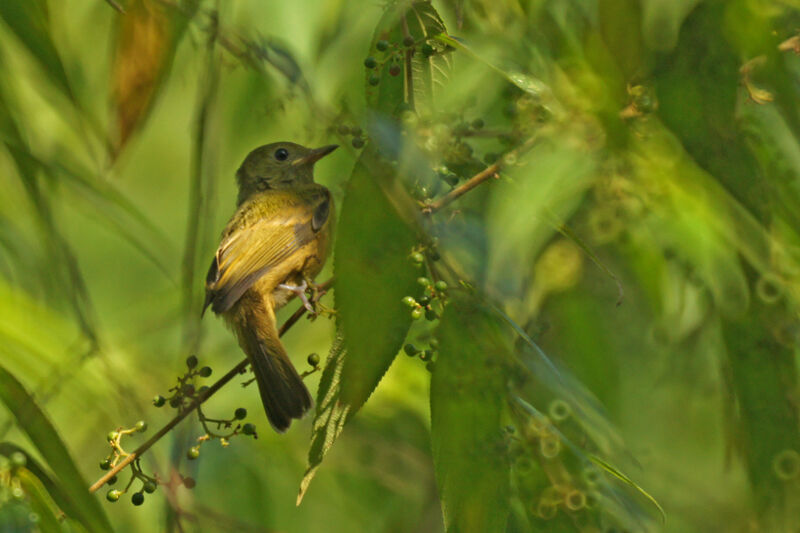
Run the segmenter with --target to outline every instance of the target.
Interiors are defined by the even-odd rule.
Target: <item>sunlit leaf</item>
[[[297,506],[301,503],[322,461],[335,441],[341,433],[351,413],[351,407],[340,400],[341,388],[341,374],[347,354],[343,337],[338,333],[332,346],[319,383],[316,402],[316,409],[312,429],[312,435],[308,455],[308,464],[302,480],[297,498]]]
[[[459,296],[446,308],[438,331],[440,347],[431,383],[431,435],[433,455],[446,529],[453,532],[494,532],[505,531],[509,507],[509,469],[501,420],[506,407],[506,387],[505,364],[511,349],[508,332],[491,312],[473,300]]]
[[[70,454],[55,428],[33,398],[16,378],[0,365],[0,400],[13,414],[19,426],[37,449],[66,491],[67,496],[78,513],[75,517],[89,531],[101,533],[113,530],[97,499],[87,491],[88,483],[83,479]]]
[[[652,496],[639,485],[632,480],[630,478],[607,462],[595,455],[589,455],[592,462],[600,467],[605,471],[634,489],[646,498],[649,502],[653,504],[661,515],[662,521],[666,521],[666,513],[656,499]]]

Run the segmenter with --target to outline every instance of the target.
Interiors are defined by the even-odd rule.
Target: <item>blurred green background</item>
[[[541,383],[519,396],[554,420],[553,399],[567,399],[580,426],[572,452],[577,457],[606,456],[664,509],[665,519],[641,491],[606,474],[622,496],[576,512],[541,513],[542,486],[555,482],[546,456],[525,473],[519,457],[509,453],[511,487],[498,529],[517,531],[795,532],[800,528],[800,472],[797,369],[800,243],[800,4],[792,0],[447,0],[415,3],[410,15],[437,13],[448,33],[416,35],[411,96],[404,52],[394,61],[375,44],[396,37],[398,2],[149,0],[10,1],[0,4],[0,314],[0,365],[24,386],[63,439],[86,485],[103,474],[96,465],[108,455],[107,431],[147,420],[149,436],[173,416],[149,400],[173,386],[190,353],[220,376],[243,357],[231,333],[212,315],[200,320],[205,270],[235,205],[235,171],[251,148],[281,139],[314,146],[335,142],[343,146],[317,165],[316,180],[330,188],[339,208],[356,212],[348,184],[364,140],[394,156],[398,205],[429,204],[497,160],[500,174],[425,220],[408,223],[418,243],[435,242],[452,285],[464,280],[523,329],[562,370],[534,372]],[[301,506],[294,505],[309,449],[310,417],[280,436],[268,429],[255,388],[230,384],[204,405],[207,416],[224,418],[244,406],[259,430],[258,439],[235,437],[229,447],[207,442],[198,461],[186,461],[185,452],[203,431],[192,415],[141,458],[143,470],[169,477],[174,469],[197,480],[196,488],[160,489],[135,508],[126,496],[112,506],[98,491],[99,506],[73,494],[81,516],[107,517],[116,531],[420,531],[462,530],[443,514],[435,473],[442,461],[431,452],[430,373],[422,361],[401,356],[323,462]],[[5,379],[0,452],[11,458],[10,442],[29,455],[27,468],[0,463],[0,530],[51,530],[59,506],[70,518],[57,527],[72,532],[93,528],[71,514],[47,483],[37,485],[36,461],[69,494],[64,465],[23,421],[29,400]],[[300,371],[308,354],[329,352],[335,321],[303,319],[283,339]],[[345,223],[338,238],[378,242],[387,235],[366,225],[360,235]],[[414,322],[407,340],[427,344],[433,325]],[[445,316],[441,336],[469,356],[452,329]],[[504,410],[503,421],[524,434],[524,424]],[[122,440],[129,451],[145,439],[135,434]],[[382,62],[374,71],[363,66],[368,55]],[[581,461],[560,465],[577,476]],[[290,304],[278,317],[283,321],[297,308]],[[318,279],[333,275],[335,258]],[[306,380],[315,391],[319,373]]]

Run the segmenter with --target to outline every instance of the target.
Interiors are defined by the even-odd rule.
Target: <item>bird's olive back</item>
[[[237,179],[239,187],[238,204],[240,205],[252,194],[269,189],[285,189],[301,184],[313,182],[313,163],[303,164],[302,162],[313,150],[291,142],[279,142],[258,147],[249,153],[237,172]]]

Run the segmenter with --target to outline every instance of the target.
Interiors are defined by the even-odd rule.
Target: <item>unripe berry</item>
[[[242,433],[246,435],[255,435],[256,431],[256,429],[255,425],[251,423],[246,423],[242,428]]]
[[[157,484],[154,482],[149,480],[145,482],[143,486],[143,490],[149,494],[155,492],[157,488]]]
[[[429,295],[423,295],[417,299],[418,303],[422,306],[426,306],[430,303],[431,299]]]
[[[189,477],[185,477],[183,478],[183,482],[184,486],[188,489],[192,489],[196,486],[196,482],[193,478]]]
[[[350,130],[351,134],[356,137],[361,136],[362,132],[362,128],[358,126],[353,126]]]
[[[313,353],[308,356],[307,361],[309,365],[313,367],[317,367],[318,366],[320,362],[320,358],[319,354],[315,353]]]
[[[375,58],[373,57],[367,57],[364,61],[364,66],[369,69],[375,68],[377,66],[377,62]]]
[[[407,296],[402,299],[403,303],[409,307],[413,308],[417,307],[417,301],[411,296]]]
[[[152,402],[155,407],[161,407],[165,404],[166,400],[163,396],[159,395],[157,395],[153,398]]]
[[[101,470],[109,470],[111,467],[111,461],[108,459],[107,459],[99,463],[101,464],[99,465]]]
[[[438,280],[434,285],[434,286],[436,290],[441,292],[446,291],[448,287],[446,282],[442,280]]]
[[[198,458],[200,454],[200,450],[198,446],[194,446],[187,451],[187,459],[192,460],[194,460]]]
[[[117,489],[112,489],[107,493],[106,497],[109,502],[117,502],[122,494],[122,491],[121,491]]]
[[[420,264],[424,262],[424,255],[421,253],[417,252],[412,255],[412,260],[416,263]]]
[[[110,486],[114,485],[118,480],[118,479],[117,475],[115,475],[113,476],[107,480],[106,484]]]
[[[384,40],[379,40],[376,44],[376,49],[380,51],[385,51],[389,48],[389,44],[388,41]]]
[[[421,308],[416,308],[411,311],[411,317],[413,320],[417,320],[423,316],[423,309]]]
[[[144,421],[138,421],[135,426],[135,430],[138,432],[143,432],[147,430],[147,423]]]
[[[210,367],[206,366],[200,369],[199,374],[202,377],[208,377],[212,374],[212,370]]]
[[[376,86],[380,83],[380,79],[377,75],[373,75],[369,77],[368,82],[371,86]]]
[[[429,279],[425,277],[418,277],[417,282],[420,286],[424,287],[428,287],[431,283]]]
[[[482,129],[484,126],[484,120],[480,118],[476,118],[478,119],[473,120],[471,124],[472,128],[476,130]]]
[[[410,36],[406,36],[403,40],[403,44],[405,47],[409,47],[414,46],[415,42],[414,38]]]
[[[434,54],[435,50],[434,49],[430,44],[426,43],[422,45],[421,49],[423,56],[428,57],[429,57]]]
[[[239,408],[235,409],[234,417],[235,419],[240,420],[246,418],[247,414],[247,410],[244,408]]]
[[[138,492],[133,494],[131,500],[133,504],[133,505],[138,506],[143,504],[144,500],[144,494],[140,492]]]
[[[389,74],[392,76],[397,76],[401,73],[401,69],[400,65],[394,64],[390,66],[389,70]]]
[[[196,367],[198,363],[198,360],[196,356],[192,355],[186,359],[186,364],[189,369],[192,369]]]
[[[341,125],[337,128],[337,132],[341,135],[348,135],[350,132],[350,128],[346,125]]]
[[[419,349],[414,346],[414,345],[409,343],[404,346],[404,351],[407,355],[412,357],[419,353]]]
[[[112,431],[107,434],[107,440],[110,442],[116,441],[120,434],[116,431]]]
[[[352,146],[356,149],[360,149],[364,146],[365,142],[362,137],[354,137],[351,142]]]
[[[433,321],[439,318],[438,314],[433,310],[433,309],[429,308],[425,310],[425,316],[426,320],[431,321]]]

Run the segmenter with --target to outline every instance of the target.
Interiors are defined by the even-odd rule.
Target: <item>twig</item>
[[[464,183],[453,189],[449,193],[435,201],[426,205],[422,209],[423,213],[430,214],[435,212],[452,202],[490,178],[495,177],[504,164],[505,160],[510,157],[519,156],[531,148],[535,143],[538,137],[534,135],[519,147],[509,152],[498,158],[497,162],[489,166],[469,179]]]
[[[105,0],[107,4],[108,4],[114,9],[120,13],[125,15],[125,11],[124,9],[119,3],[114,0]]]
[[[198,396],[196,400],[185,409],[180,412],[169,422],[148,440],[131,453],[89,487],[89,491],[93,493],[102,487],[106,482],[139,457],[165,435],[180,422],[237,375],[243,372],[247,367],[249,360],[245,358],[212,385],[203,393]],[[306,312],[305,307],[301,305],[294,314],[289,317],[279,330],[280,337],[293,326]],[[318,286],[321,291],[331,286],[333,279],[329,280]]]

